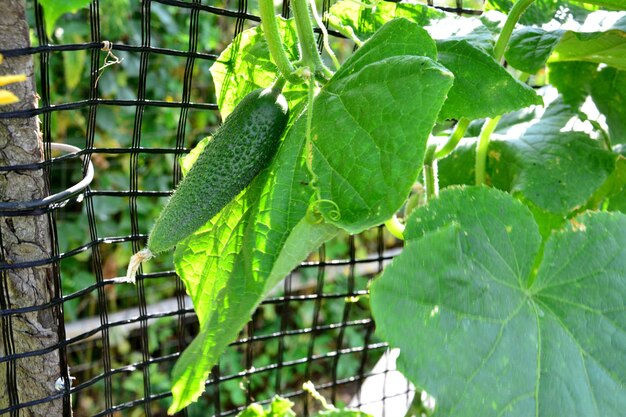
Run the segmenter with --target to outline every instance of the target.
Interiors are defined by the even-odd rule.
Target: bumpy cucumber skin
[[[259,172],[268,166],[276,152],[288,121],[288,108],[286,100],[280,93],[269,89],[258,89],[245,96],[216,132],[165,206],[150,233],[147,246],[153,254],[168,250],[200,228],[241,192],[254,178]]]

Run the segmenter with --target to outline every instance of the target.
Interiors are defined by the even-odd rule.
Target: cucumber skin
[[[147,245],[152,253],[162,252],[171,248],[203,226],[231,201],[255,178],[257,174],[268,166],[276,152],[288,121],[288,108],[286,100],[281,94],[270,89],[257,89],[245,96],[216,132],[166,204],[149,235]]]

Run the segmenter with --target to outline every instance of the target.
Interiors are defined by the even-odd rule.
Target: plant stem
[[[272,90],[277,92],[281,92],[285,85],[287,80],[283,76],[279,74],[276,80],[272,86],[271,85]]]
[[[532,4],[534,0],[518,0],[513,6],[510,11],[494,48],[494,56],[497,61],[500,61],[504,55],[505,50],[516,24],[524,11]]]
[[[307,103],[306,112],[306,128],[305,133],[306,165],[310,175],[310,184],[313,189],[317,190],[317,176],[313,170],[313,148],[311,134],[312,128],[313,106],[315,95],[315,80],[312,73],[309,71]]]
[[[395,214],[392,218],[384,222],[384,224],[388,231],[395,237],[401,240],[404,240],[404,232],[405,226],[401,223]]]
[[[336,56],[330,46],[328,38],[328,32],[324,24],[317,11],[315,0],[310,0],[309,3],[311,8],[311,12],[314,19],[316,23],[320,29],[322,33],[322,38],[324,49],[332,60],[336,70],[338,70],[341,65],[338,60]]]
[[[294,73],[295,70],[288,57],[279,32],[278,24],[276,19],[273,0],[259,0],[259,6],[261,18],[261,22],[265,38],[267,42],[270,54],[280,73],[286,80],[297,85],[303,81]]]
[[[432,145],[427,148],[424,160],[423,168],[424,180],[426,192],[426,201],[430,201],[438,196],[438,188],[437,171],[435,155],[436,146]]]
[[[464,117],[459,119],[454,129],[447,142],[441,147],[435,151],[434,158],[439,159],[443,158],[452,152],[456,147],[460,141],[463,137],[470,123],[470,119]]]
[[[318,52],[312,25],[311,16],[309,12],[307,0],[291,0],[291,6],[293,11],[299,43],[301,48],[301,59],[305,67],[313,67],[316,74],[319,70],[326,76],[332,75],[331,71],[324,65]]]
[[[512,8],[508,16],[494,48],[494,56],[497,61],[501,61],[515,26],[524,11],[532,4],[534,0],[518,0]],[[486,121],[481,134],[477,150],[476,169],[476,180],[477,184],[482,184],[485,180],[484,170],[486,163],[486,154],[489,142],[489,138],[498,123],[500,116],[496,118]],[[434,159],[440,159],[451,153],[456,147],[465,134],[470,122],[469,118],[461,118],[458,122],[448,140],[440,149],[435,152]],[[523,73],[522,77],[526,78],[529,76]]]
[[[480,134],[477,146],[475,169],[475,179],[476,185],[485,184],[486,176],[486,162],[488,149],[491,135],[495,129],[501,117],[500,115],[492,119],[487,119],[484,124]]]

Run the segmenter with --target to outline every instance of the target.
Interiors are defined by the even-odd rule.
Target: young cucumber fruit
[[[276,152],[288,120],[288,107],[285,97],[278,91],[269,88],[255,90],[244,97],[215,133],[163,209],[149,236],[147,247],[153,254],[168,250],[200,228],[239,194],[254,178],[259,172],[268,166]]]

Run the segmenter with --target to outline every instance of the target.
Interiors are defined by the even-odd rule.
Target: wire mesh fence
[[[87,8],[61,16],[53,27],[45,20],[41,4],[28,0],[25,19],[30,27],[31,46],[0,44],[4,59],[33,59],[38,106],[13,106],[0,112],[0,126],[37,117],[43,145],[41,162],[10,161],[9,145],[1,143],[0,262],[0,382],[6,382],[0,395],[0,415],[38,415],[52,404],[65,416],[164,415],[171,395],[170,371],[179,354],[190,343],[199,327],[191,303],[167,256],[143,268],[134,286],[122,282],[128,258],[143,247],[151,224],[181,176],[178,159],[218,125],[219,115],[208,69],[236,34],[259,23],[256,2],[245,0],[142,0],[93,0]],[[382,403],[396,395],[410,402],[411,386],[391,395],[381,385],[379,397],[362,398],[359,389],[365,379],[389,370],[374,367],[388,347],[376,338],[367,300],[367,284],[398,251],[398,243],[381,228],[356,236],[342,235],[325,245],[272,292],[212,372],[201,400],[179,413],[188,416],[231,416],[253,401],[268,402],[275,393],[292,399],[303,416],[309,415],[315,407],[301,387],[309,379],[332,403],[359,405],[375,402]],[[43,179],[48,195],[26,200],[10,194],[11,175],[33,174]],[[482,1],[427,1],[430,5],[463,14],[480,14]],[[15,289],[25,284],[24,277],[43,279],[50,293],[17,299]],[[31,394],[27,388],[29,372],[37,372],[41,360],[52,370],[43,389]],[[46,250],[26,251],[29,241],[20,234],[20,224],[30,223],[47,241],[40,244]],[[31,335],[36,320],[50,325]],[[325,12],[333,2],[324,0],[320,11]],[[284,17],[289,15],[288,1],[281,8]],[[2,1],[9,8],[20,2]],[[346,41],[344,48],[351,52],[352,45]]]

